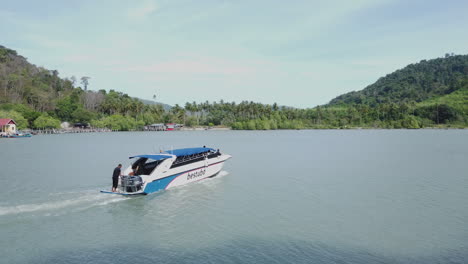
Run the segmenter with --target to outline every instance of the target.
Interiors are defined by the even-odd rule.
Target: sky
[[[33,63],[51,70],[58,70],[62,78],[89,76],[89,90],[112,89],[143,99],[151,99],[172,105],[195,101],[233,101],[238,103],[244,100],[303,108],[325,104],[335,97],[346,92],[361,90],[387,74],[421,60],[442,57],[447,53],[468,54],[468,0],[413,0],[395,1],[387,0],[271,1],[175,0],[82,0],[0,1],[0,45],[13,49]]]

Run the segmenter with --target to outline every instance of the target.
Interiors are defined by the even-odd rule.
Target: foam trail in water
[[[48,194],[54,198],[59,197],[58,198],[71,195],[75,195],[79,196],[75,198],[63,199],[50,202],[26,204],[11,206],[0,206],[0,216],[5,215],[19,214],[28,213],[41,212],[54,211],[71,208],[73,211],[86,209],[97,206],[102,206],[127,199],[124,197],[116,197],[112,195],[105,195],[97,193],[94,189],[90,191],[72,192],[65,192]],[[199,182],[208,182],[230,174],[226,171],[221,171],[216,177],[205,179]]]
[[[0,206],[0,216],[5,215],[17,214],[37,212],[42,211],[51,211],[69,208],[72,207],[82,207],[89,208],[95,206],[106,205],[106,204],[118,201],[125,200],[123,197],[116,198],[101,194],[91,194],[87,193],[81,193],[79,197],[74,198],[56,201],[40,203],[25,204],[13,206]]]
[[[229,172],[225,171],[220,171],[218,175],[215,177],[223,177],[229,174]]]
[[[218,180],[218,179],[223,177],[229,174],[227,171],[221,171],[214,177],[212,177],[204,178],[200,180],[193,182],[195,183],[199,183],[204,184],[208,183],[212,181]],[[186,185],[178,186],[179,187],[183,187],[190,186],[190,184],[184,184]]]
[[[229,174],[227,171],[220,171],[215,177],[207,178],[204,179],[198,182],[203,183],[208,183],[213,184],[210,182],[217,182],[217,180],[226,176]]]
[[[194,182],[194,184],[204,184],[204,185],[213,187],[217,185],[219,183],[219,179],[224,177],[228,175],[229,173],[226,171],[220,171],[215,177],[205,178]],[[178,186],[176,188],[180,189],[189,188],[190,190],[190,185],[192,184],[184,184],[186,185]]]

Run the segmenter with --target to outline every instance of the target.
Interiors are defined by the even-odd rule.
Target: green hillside
[[[49,111],[55,108],[54,100],[62,94],[73,91],[73,81],[69,80],[64,80],[58,77],[58,71],[55,70],[51,71],[31,64],[23,57],[17,54],[16,51],[0,46],[0,103],[13,103],[26,104],[31,106],[38,111]]]
[[[468,55],[460,55],[452,56],[446,55],[446,57],[429,60],[424,60],[418,63],[409,65],[382,78],[360,91],[355,91],[341,95],[332,100],[325,107],[332,109],[339,107],[343,108],[366,109],[370,112],[376,112],[373,122],[365,122],[360,124],[366,126],[373,123],[379,127],[408,127],[406,122],[397,120],[411,120],[412,127],[454,126],[461,127],[466,127],[468,122]]]
[[[417,104],[418,107],[428,106],[432,105],[441,104],[446,104],[451,106],[458,110],[463,112],[464,114],[468,114],[468,81],[465,81],[464,87],[463,85],[461,89],[446,95],[426,100]]]
[[[61,121],[67,121],[71,123],[89,123],[99,127],[107,127],[119,130],[135,129],[149,123],[160,122],[171,117],[165,114],[162,104],[146,105],[139,99],[132,98],[126,94],[112,90],[87,91],[88,80],[82,77],[80,83],[85,89],[78,86],[78,79],[74,76],[64,79],[60,78],[58,70],[50,70],[30,64],[27,59],[19,55],[13,50],[0,46],[0,118],[12,118],[16,120],[20,128],[58,128]]]
[[[411,64],[384,77],[360,91],[355,91],[341,95],[332,100],[328,105],[353,104],[364,104],[372,106],[383,103],[421,102],[425,100],[449,94],[462,88],[463,84],[468,77],[468,55],[458,55],[456,56],[446,56],[446,58],[440,58],[429,60],[424,60],[415,64]]]

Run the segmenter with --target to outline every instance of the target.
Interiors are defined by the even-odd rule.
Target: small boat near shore
[[[15,134],[4,134],[0,136],[3,138],[28,138],[33,136],[29,133],[17,133]]]
[[[231,158],[229,154],[224,154],[217,150],[210,148],[203,147],[199,148],[188,148],[171,150],[157,154],[146,154],[131,156],[130,159],[136,160],[122,172],[123,176],[120,176],[118,185],[117,192],[113,192],[101,190],[102,193],[106,193],[124,195],[135,195],[148,194],[198,181],[215,176],[221,171],[225,161]]]

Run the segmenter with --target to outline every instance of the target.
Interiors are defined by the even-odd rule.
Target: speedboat
[[[101,191],[103,193],[107,193],[125,195],[131,195],[148,194],[198,181],[215,176],[221,171],[225,161],[232,157],[212,148],[201,147],[199,148],[192,148],[176,149],[155,154],[147,154],[131,156],[130,159],[134,159],[134,162],[123,171],[118,184],[117,192]]]

